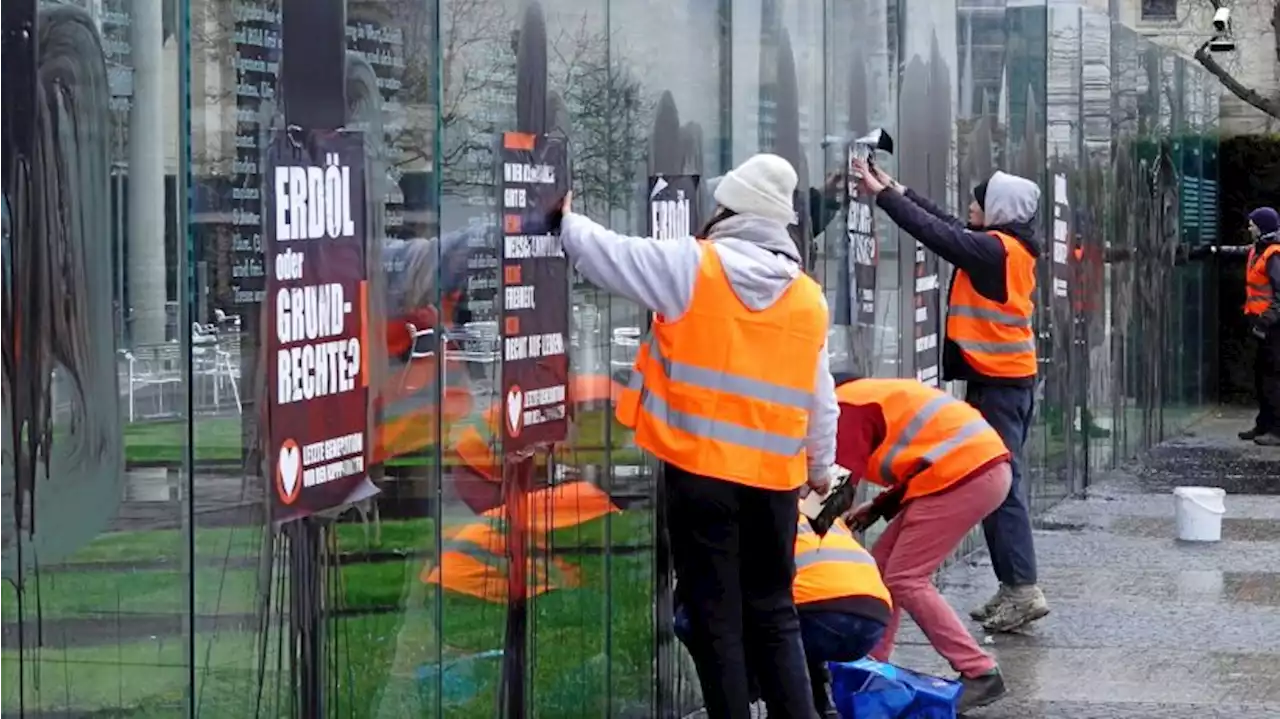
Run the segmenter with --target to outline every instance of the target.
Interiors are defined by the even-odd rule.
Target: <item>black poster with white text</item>
[[[556,222],[560,204],[570,187],[567,145],[562,138],[518,132],[505,132],[500,148],[502,228],[502,378],[503,452],[509,456],[534,447],[565,440],[568,428],[567,397],[568,376],[569,300],[568,261],[562,249]]]

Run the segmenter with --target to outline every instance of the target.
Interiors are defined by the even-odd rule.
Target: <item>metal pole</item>
[[[132,339],[133,344],[156,344],[167,340],[165,261],[165,163],[163,134],[164,102],[162,3],[155,0],[135,0],[132,5],[130,54],[133,67],[133,88],[129,118],[128,215],[128,304],[133,308]]]
[[[346,38],[346,0],[282,0],[282,34],[283,48],[280,81],[286,124],[308,130],[333,129],[343,127],[346,117],[345,74]],[[324,687],[325,626],[323,548],[326,520],[310,517],[290,523],[284,531],[289,540],[290,621],[297,700],[294,704],[295,715],[301,719],[316,719],[327,714]]]

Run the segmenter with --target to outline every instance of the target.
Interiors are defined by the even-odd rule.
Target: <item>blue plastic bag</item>
[[[956,707],[964,687],[959,682],[938,678],[869,659],[863,659],[853,662],[830,664],[833,700],[842,719],[956,719]]]

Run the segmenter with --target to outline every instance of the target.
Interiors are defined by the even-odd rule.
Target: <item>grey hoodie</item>
[[[563,247],[579,272],[593,284],[644,306],[672,321],[682,316],[689,307],[701,260],[702,248],[692,236],[670,241],[620,235],[579,214],[568,213],[562,218],[561,235]],[[708,239],[713,242],[734,292],[748,308],[758,311],[770,307],[802,272],[796,247],[782,224],[758,217],[737,215],[716,223]],[[810,480],[821,481],[834,461],[836,432],[839,413],[825,342],[817,363],[814,406],[810,409],[805,447]]]

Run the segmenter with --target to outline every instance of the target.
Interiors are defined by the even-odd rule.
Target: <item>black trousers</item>
[[[812,719],[815,711],[792,588],[795,571],[794,548],[798,517],[798,491],[767,491],[690,473],[667,463],[664,467],[672,557],[677,579],[677,598],[689,614],[691,648],[709,719],[748,719],[751,700],[749,676],[754,675],[771,719]]]
[[[1280,326],[1271,328],[1266,337],[1257,340],[1257,349],[1255,359],[1255,387],[1258,400],[1259,410],[1255,424],[1256,428],[1271,433],[1280,434]]]

